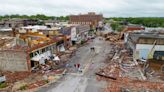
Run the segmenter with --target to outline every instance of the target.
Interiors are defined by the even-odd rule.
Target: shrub
[[[24,85],[20,87],[19,90],[26,90],[27,89],[27,85]]]
[[[7,83],[3,82],[5,83],[0,83],[0,88],[4,88],[7,87]]]
[[[81,44],[82,46],[85,42],[83,39],[81,42]]]
[[[44,81],[47,83],[49,83],[49,81],[47,80]]]

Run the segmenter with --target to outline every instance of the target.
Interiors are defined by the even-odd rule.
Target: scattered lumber
[[[114,80],[118,80],[117,79],[111,76],[109,76],[99,73],[94,73],[97,75],[102,77],[107,78]]]

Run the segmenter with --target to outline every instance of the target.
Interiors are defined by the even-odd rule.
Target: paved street
[[[106,59],[107,55],[110,51],[110,47],[109,43],[102,40],[99,40],[99,38],[97,38],[92,42],[84,46],[79,48],[76,52],[75,56],[74,56],[70,59],[70,63],[68,64],[72,67],[69,68],[69,72],[65,75],[65,77],[56,83],[50,85],[50,86],[42,88],[37,92],[102,92],[103,88],[107,87],[106,86],[106,82],[104,81],[98,81],[96,80],[95,71],[101,67],[106,65],[102,62]],[[80,63],[82,71],[83,71],[82,73],[78,72],[74,67],[74,64],[78,64],[76,63]],[[95,53],[94,51],[92,52],[90,51],[90,47],[91,47],[94,46],[95,48]]]

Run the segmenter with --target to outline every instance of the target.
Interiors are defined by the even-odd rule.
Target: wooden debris
[[[104,75],[100,73],[94,73],[97,75],[105,78],[109,78],[115,80],[117,79],[115,78],[110,76]]]

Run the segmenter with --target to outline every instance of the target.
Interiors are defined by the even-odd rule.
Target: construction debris
[[[0,40],[0,50],[9,48],[13,47],[16,43],[16,38],[12,37],[1,37]]]
[[[116,42],[112,44],[112,50],[110,54],[109,52],[109,57],[108,57],[106,62],[108,63],[107,67],[99,69],[100,70],[96,72],[97,78],[99,80],[106,80],[108,83],[108,87],[103,91],[106,92],[146,92],[152,92],[156,91],[160,92],[164,92],[164,81],[163,81],[159,79],[157,80],[160,80],[160,82],[156,80],[154,81],[150,79],[145,75],[144,71],[145,69],[141,63],[139,63],[135,60],[133,58],[132,54],[130,50],[124,48],[124,44],[123,44],[119,42]],[[110,39],[109,41],[111,42],[115,41]],[[155,76],[153,77],[157,79],[157,78],[157,76]],[[114,39],[115,35],[114,37],[111,39]],[[151,72],[152,74],[154,73],[152,72]],[[149,68],[148,70],[150,70]]]
[[[15,82],[19,80],[22,80],[28,77],[31,73],[29,72],[3,72],[3,73],[6,77],[7,82],[11,83]]]
[[[109,78],[115,80],[116,80],[116,78],[109,76],[104,75],[106,74],[96,73],[96,75],[98,75],[102,77]]]

